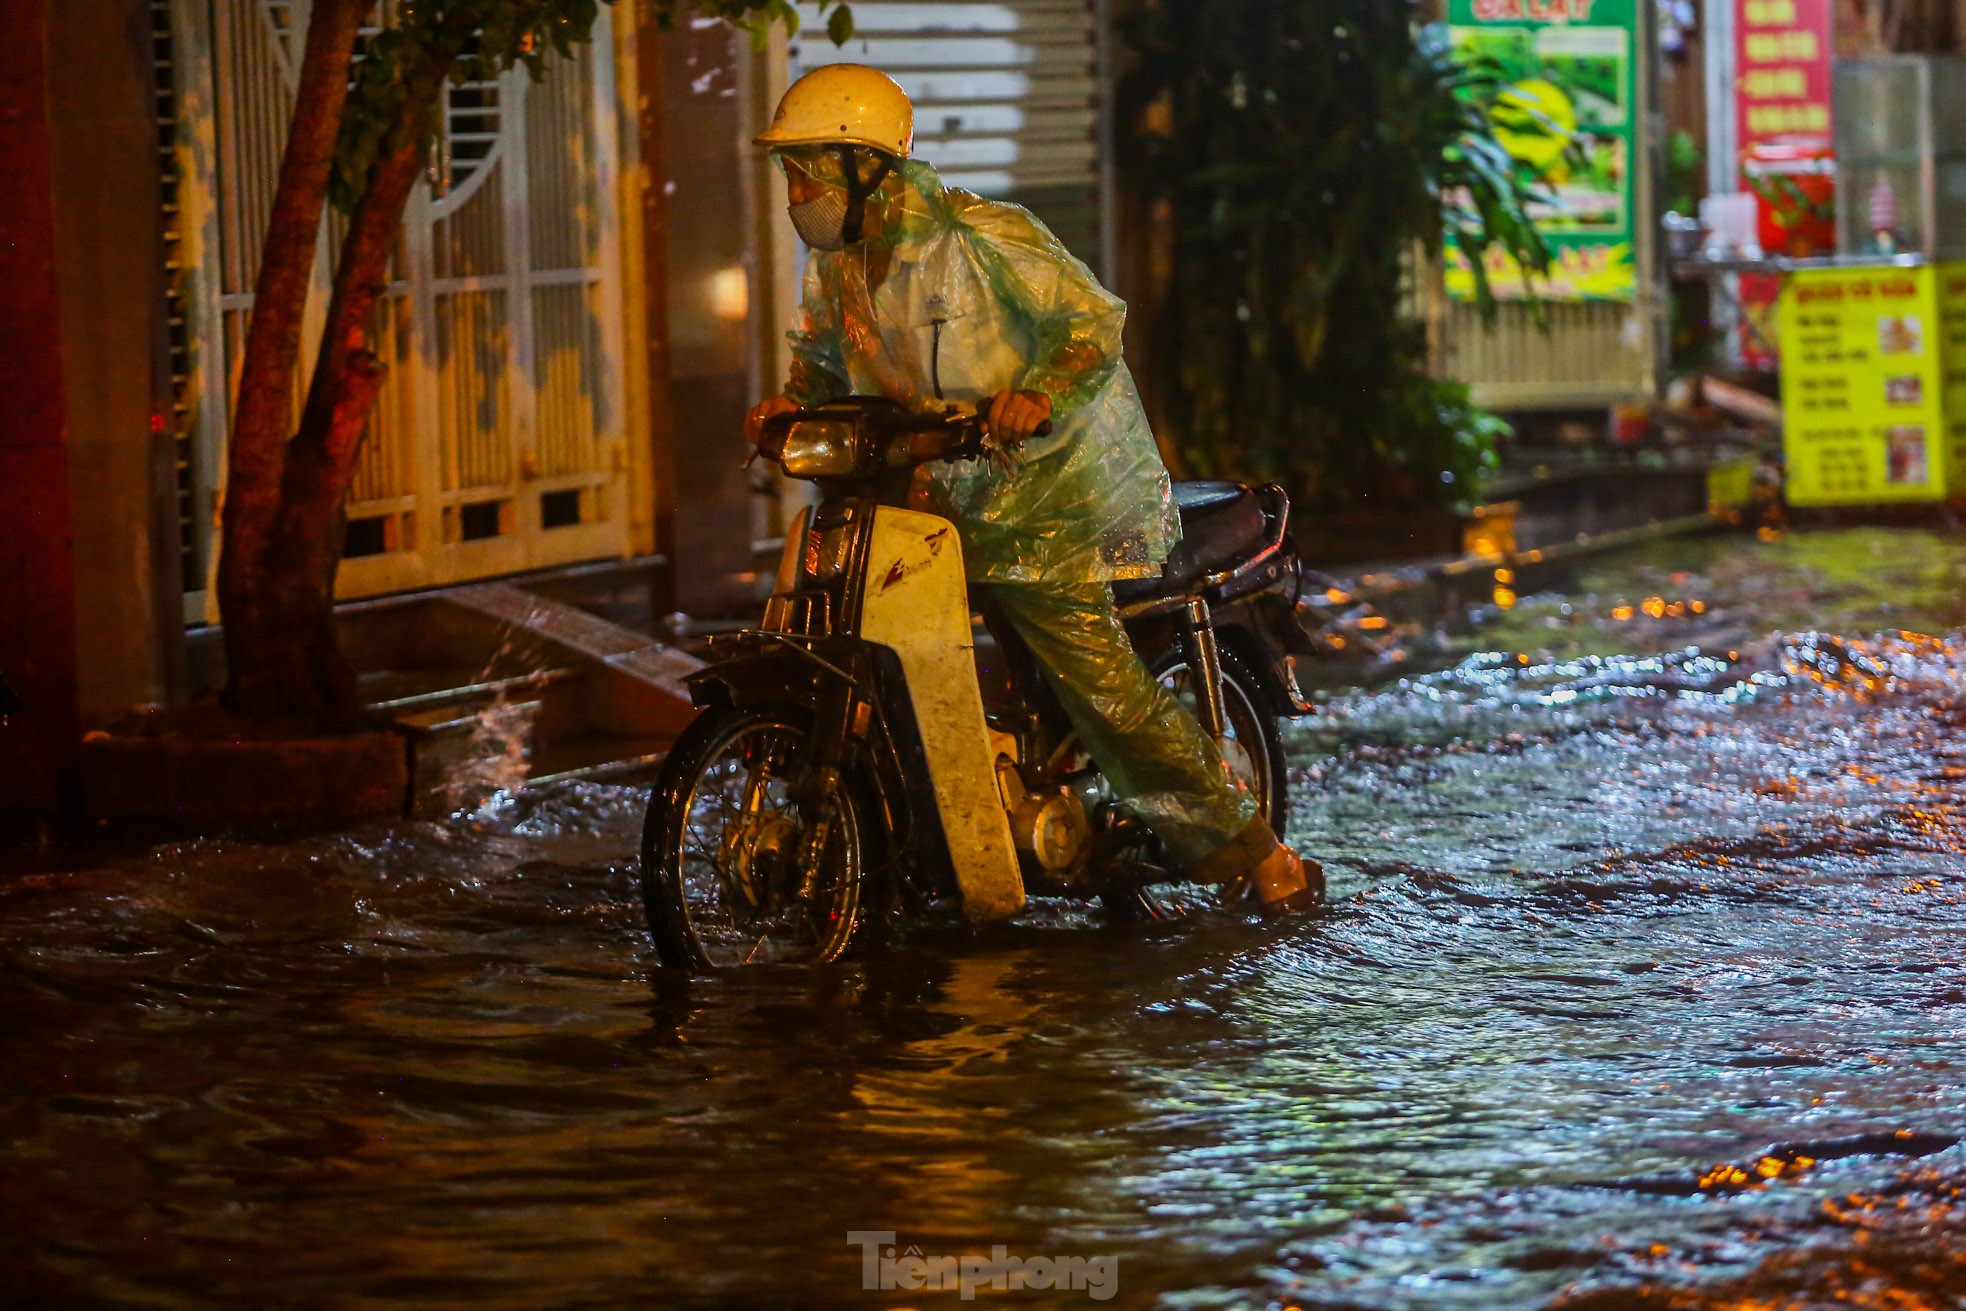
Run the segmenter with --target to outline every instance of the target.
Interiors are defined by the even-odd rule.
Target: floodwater
[[[682,983],[655,972],[632,873],[640,797],[591,784],[505,800],[445,823],[399,823],[279,847],[213,841],[0,885],[0,1303],[9,1306],[611,1307],[960,1306],[960,1291],[864,1290],[863,1232],[936,1256],[1048,1257],[1082,1287],[976,1294],[998,1306],[1327,1307],[1960,1307],[1966,1282],[1966,543],[1910,532],[1855,530],[1678,544],[1592,566],[1563,594],[1527,598],[1476,632],[1446,669],[1339,697],[1293,730],[1294,838],[1327,861],[1335,905],[1322,919],[1268,926],[1215,910],[1166,926],[1107,930],[1055,909],[987,938],[929,929],[873,961]]]

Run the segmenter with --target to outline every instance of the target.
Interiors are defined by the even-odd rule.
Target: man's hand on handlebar
[[[918,409],[872,396],[840,397],[835,408],[859,421],[863,416],[873,424],[864,432],[875,448],[860,454],[900,467],[903,461],[987,459],[1004,477],[1015,477],[1025,442],[1051,433],[1052,400],[1040,391],[1002,391],[972,409],[968,406]],[[764,399],[746,413],[744,431],[751,450],[746,467],[760,456],[765,427],[776,417],[799,412],[803,407],[784,394]]]
[[[1038,428],[1052,416],[1052,402],[1050,396],[1040,391],[1019,391],[1005,390],[992,397],[987,406],[987,423],[991,435],[1005,445],[1014,447],[1022,444],[1037,433]]]
[[[777,395],[763,400],[746,414],[744,429],[746,440],[755,448],[761,440],[763,428],[766,422],[775,416],[796,410],[800,407],[785,395]]]

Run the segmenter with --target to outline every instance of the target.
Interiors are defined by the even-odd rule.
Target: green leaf
[[[1470,251],[1508,249],[1533,270],[1548,254],[1528,215],[1539,180],[1525,177],[1496,139],[1486,108],[1508,83],[1492,60],[1463,66],[1444,26],[1415,31],[1408,7],[1371,0],[1141,0],[1118,23],[1133,56],[1115,96],[1124,184],[1166,213],[1168,297],[1154,321],[1155,358],[1135,362],[1135,372],[1163,378],[1170,441],[1194,471],[1244,477],[1265,470],[1291,484],[1305,512],[1350,507],[1368,490],[1374,507],[1399,499],[1444,504],[1468,498],[1494,445],[1478,413],[1444,392],[1429,375],[1426,337],[1402,297],[1402,280],[1416,250],[1436,253],[1450,237]]]

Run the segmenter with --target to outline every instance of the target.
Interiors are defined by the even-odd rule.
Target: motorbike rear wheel
[[[1238,652],[1224,647],[1220,653],[1224,712],[1229,763],[1257,800],[1260,815],[1266,820],[1279,839],[1284,839],[1289,814],[1286,766],[1277,716],[1266,709],[1262,690]],[[1152,663],[1151,672],[1193,713],[1197,708],[1195,681],[1186,650],[1178,646]]]
[[[798,963],[836,960],[849,950],[866,913],[867,841],[871,816],[851,786],[840,787],[816,873],[807,873],[807,830],[816,817],[790,795],[800,772],[813,757],[808,717],[788,707],[713,708],[691,724],[670,752],[651,796],[643,834],[642,861],[643,897],[661,963],[678,968],[722,969],[757,963]]]
[[[1279,838],[1283,838],[1289,812],[1286,767],[1277,715],[1267,710],[1261,687],[1237,652],[1224,648],[1220,653],[1229,764],[1256,798],[1259,812]],[[1177,904],[1155,893],[1151,886],[1119,878],[1101,896],[1113,920],[1126,923],[1179,919],[1183,912]],[[1149,660],[1149,670],[1193,714],[1197,709],[1194,677],[1185,648],[1178,646]]]

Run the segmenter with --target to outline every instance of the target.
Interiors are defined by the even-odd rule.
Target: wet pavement
[[[1228,1307],[1960,1307],[1966,1284],[1966,542],[1906,531],[1854,530],[1674,544],[1590,566],[1564,594],[1525,598],[1402,679],[1339,697],[1291,731],[1296,840],[1327,859],[1335,905],[1322,919],[1271,927],[1212,910],[1172,925],[1108,930],[1054,906],[983,940],[932,928],[870,961],[685,984],[654,971],[632,872],[642,799],[631,789],[581,784],[505,800],[445,823],[401,823],[276,847],[212,841],[0,884],[1,1306],[958,1306],[959,1292],[863,1290],[863,1231],[924,1252],[1077,1259],[1084,1289],[977,1294],[1000,1305]]]

